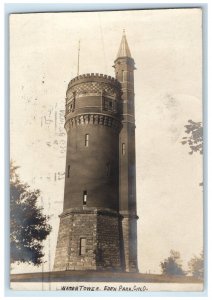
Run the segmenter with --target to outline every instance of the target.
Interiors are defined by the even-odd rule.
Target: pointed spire
[[[125,31],[125,29],[123,29],[123,33],[121,42],[119,50],[117,56],[117,58],[124,57],[130,57],[131,59],[131,55],[129,47],[127,41]]]

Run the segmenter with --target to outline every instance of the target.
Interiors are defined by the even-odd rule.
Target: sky
[[[31,14],[11,15],[10,20],[10,134],[11,158],[20,166],[19,173],[22,180],[28,183],[32,188],[39,188],[42,193],[39,202],[44,208],[44,212],[51,216],[50,223],[54,229],[45,243],[46,262],[40,268],[24,265],[14,265],[12,272],[17,273],[52,269],[54,258],[59,222],[59,215],[62,211],[63,199],[66,141],[66,134],[63,127],[64,117],[65,95],[68,83],[77,73],[77,50],[79,39],[81,43],[79,69],[81,73],[102,73],[114,76],[113,64],[119,48],[123,29],[125,29],[130,50],[136,64],[135,79],[136,147],[136,155],[138,223],[138,260],[140,272],[160,273],[160,262],[169,255],[171,249],[180,251],[184,267],[192,256],[201,252],[203,245],[203,206],[202,189],[199,185],[202,180],[202,156],[196,153],[190,156],[188,147],[181,144],[187,120],[202,121],[202,64],[201,9],[171,9],[169,10],[152,10],[116,12]]]

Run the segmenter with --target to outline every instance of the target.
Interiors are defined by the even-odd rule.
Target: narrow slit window
[[[87,203],[87,191],[83,191],[83,205],[86,205]]]
[[[109,101],[109,110],[113,110],[113,102],[111,101]]]
[[[122,70],[122,82],[124,82],[124,70]]]
[[[81,255],[85,255],[86,253],[86,238],[80,238],[80,249],[79,254]]]
[[[70,175],[70,165],[68,165],[67,172],[67,176],[69,179]]]
[[[122,143],[122,155],[125,155],[126,151],[126,147],[125,143]]]
[[[113,101],[106,99],[105,98],[104,105],[104,109],[108,111],[113,111],[114,110],[114,106]]]
[[[89,134],[86,134],[85,137],[85,147],[88,147],[89,143]]]
[[[133,81],[133,72],[129,72],[129,80],[132,81]]]
[[[110,176],[110,172],[111,166],[110,168],[110,164],[109,161],[106,165],[106,174],[108,178]]]

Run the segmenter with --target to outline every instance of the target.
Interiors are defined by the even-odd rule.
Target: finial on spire
[[[129,47],[127,41],[126,36],[125,29],[123,29],[123,34],[120,46],[118,53],[117,58],[122,57],[130,57],[131,59],[131,55]]]

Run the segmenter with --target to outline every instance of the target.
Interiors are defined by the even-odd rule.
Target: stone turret
[[[127,41],[125,32],[124,30],[117,57],[114,63],[116,78],[120,83],[122,92],[121,103],[122,110],[120,116],[122,120],[122,128],[119,137],[119,212],[123,217],[122,222],[123,244],[123,252],[126,271],[131,271],[129,272],[137,271],[137,227],[136,196],[136,181],[135,158],[135,122],[134,99],[134,76],[135,64],[130,51]]]

